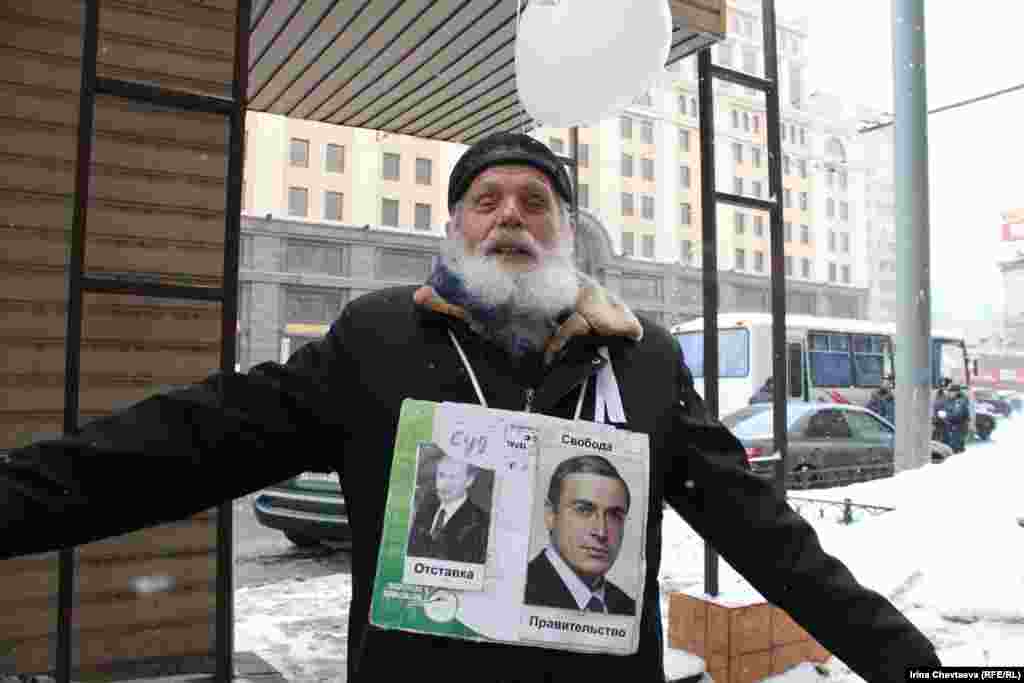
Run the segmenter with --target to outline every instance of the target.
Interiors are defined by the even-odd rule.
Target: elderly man
[[[567,207],[572,189],[566,170],[546,146],[526,136],[507,133],[482,138],[461,157],[450,176],[448,238],[439,267],[425,286],[387,289],[352,300],[322,340],[304,346],[284,364],[264,363],[245,373],[217,374],[194,386],[155,397],[85,427],[79,435],[17,449],[0,469],[0,524],[4,530],[1,556],[38,552],[81,543],[188,515],[310,469],[339,471],[353,529],[353,590],[349,626],[349,682],[397,681],[410,675],[408,667],[458,662],[444,671],[448,681],[663,680],[658,581],[663,500],[669,503],[769,600],[786,611],[822,644],[869,681],[903,681],[906,667],[939,665],[932,645],[888,600],[858,584],[844,565],[823,551],[814,532],[765,481],[748,473],[742,446],[720,423],[710,420],[681,363],[679,346],[665,329],[641,321],[610,293],[572,269],[573,227]],[[624,428],[648,434],[651,443],[645,591],[639,598],[640,646],[634,655],[582,654],[540,648],[478,643],[374,628],[368,620],[400,402],[405,398],[472,403],[570,418],[580,404],[583,419],[604,418],[607,403],[590,379],[610,363],[617,381]],[[157,485],[126,488],[120,484],[124,472],[141,470]]]
[[[524,602],[531,605],[631,616],[636,612],[635,600],[605,578],[620,552],[630,503],[629,487],[615,467],[604,457],[597,455],[584,455],[565,459],[555,470],[551,478],[545,504],[545,522],[550,538],[550,545],[529,563]]]

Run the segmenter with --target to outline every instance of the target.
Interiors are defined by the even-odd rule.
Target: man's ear
[[[555,522],[556,512],[553,505],[548,500],[545,503],[544,519],[546,528],[549,532],[554,528]]]

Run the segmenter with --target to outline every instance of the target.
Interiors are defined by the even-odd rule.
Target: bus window
[[[789,362],[788,366],[789,374],[788,382],[790,397],[801,398],[803,395],[803,363],[802,346],[798,343],[792,343],[788,345],[789,351]]]
[[[880,386],[884,375],[885,361],[889,340],[885,337],[874,335],[852,334],[854,357],[855,385],[861,387],[876,387]]]
[[[810,346],[809,361],[812,383],[818,387],[850,387],[853,382],[853,369],[849,345],[849,335],[841,334],[831,334],[809,333]]]
[[[746,377],[749,373],[749,331],[744,328],[719,330],[719,378]],[[704,333],[699,331],[681,333],[677,336],[682,352],[684,361],[691,371],[694,378],[702,378],[704,374]]]

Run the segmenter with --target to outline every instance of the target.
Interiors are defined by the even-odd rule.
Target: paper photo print
[[[641,488],[642,477],[635,476],[629,463],[597,449],[585,448],[559,449],[541,455],[535,482],[532,534],[523,601],[523,605],[633,618],[637,613],[637,599],[642,580],[642,556],[643,516],[636,513],[636,506],[645,504],[646,487]]]
[[[411,505],[411,521],[407,540],[404,582],[464,590],[481,590],[482,586],[490,536],[494,490],[494,473],[490,470],[470,463],[447,452],[433,441],[418,444],[415,488]]]

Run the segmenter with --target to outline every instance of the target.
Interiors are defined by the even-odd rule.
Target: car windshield
[[[764,436],[773,434],[774,409],[769,404],[763,404],[742,409],[723,418],[722,422],[740,439]],[[787,430],[790,430],[799,419],[815,408],[813,405],[797,404],[788,404],[787,409]]]

